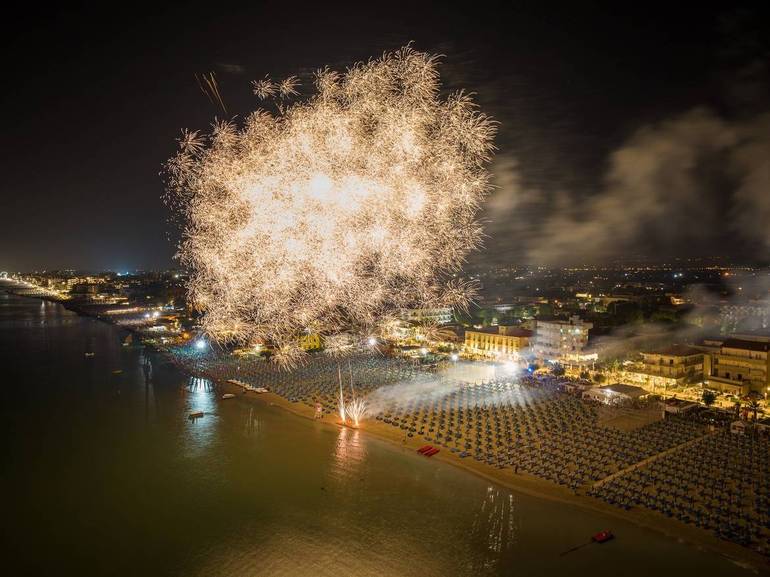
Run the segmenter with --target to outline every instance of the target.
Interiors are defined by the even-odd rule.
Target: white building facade
[[[451,307],[441,307],[439,308],[425,308],[401,309],[399,313],[399,318],[407,322],[422,324],[432,324],[439,325],[448,324],[453,322],[453,315]]]
[[[553,361],[568,364],[587,364],[596,360],[596,354],[591,354],[586,352],[589,330],[593,327],[592,323],[583,321],[579,316],[574,315],[567,320],[537,320],[535,326],[534,349],[535,356],[542,361]]]

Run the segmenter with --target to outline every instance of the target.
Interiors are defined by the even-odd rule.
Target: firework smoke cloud
[[[266,79],[253,83],[259,99],[275,99],[275,113],[257,109],[239,126],[231,122],[216,122],[210,135],[184,132],[179,153],[168,162],[169,200],[184,226],[178,257],[191,271],[190,298],[202,312],[204,331],[221,342],[267,342],[276,347],[276,360],[288,366],[302,359],[296,338],[304,330],[333,334],[344,329],[374,331],[379,320],[401,307],[463,304],[469,288],[453,278],[468,252],[479,245],[482,230],[476,216],[489,187],[486,166],[492,154],[495,123],[479,112],[469,96],[461,92],[441,97],[436,57],[405,48],[338,73],[325,69],[317,72],[312,95],[296,96],[304,91],[293,76],[281,83]]]

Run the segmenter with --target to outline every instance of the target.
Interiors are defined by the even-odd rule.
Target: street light
[[[195,342],[195,346],[197,350],[202,350],[206,347],[206,343],[204,339],[200,338]]]
[[[456,362],[457,360],[458,362],[459,357],[457,353],[452,353],[450,357],[452,361]]]

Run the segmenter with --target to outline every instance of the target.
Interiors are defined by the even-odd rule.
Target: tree
[[[460,307],[453,307],[453,317],[455,322],[461,325],[466,326],[473,325],[475,321],[473,314],[468,310],[463,309]]]
[[[758,400],[754,398],[753,398],[749,401],[748,406],[748,407],[752,412],[754,421],[756,422],[758,414],[758,411],[760,407],[760,404]]]
[[[606,378],[603,374],[599,373],[596,373],[594,376],[594,381],[598,383],[601,383],[605,381],[607,379]]]
[[[556,376],[562,376],[565,374],[565,370],[563,366],[561,364],[557,363],[553,365],[552,370],[552,374]]]
[[[494,308],[483,308],[478,311],[476,316],[481,319],[484,326],[489,326],[495,319],[496,321],[497,312]]]
[[[554,315],[553,305],[549,303],[540,303],[536,306],[538,306],[538,314],[537,312],[538,317],[549,317]]]
[[[584,370],[580,372],[580,378],[584,380],[590,380],[590,375],[589,371],[585,370]]]
[[[712,406],[715,402],[717,396],[715,392],[707,389],[702,391],[702,399],[704,404],[708,407]]]

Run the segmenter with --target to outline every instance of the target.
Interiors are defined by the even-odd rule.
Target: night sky
[[[0,270],[71,268],[126,270],[171,267],[174,250],[160,172],[182,128],[205,129],[215,115],[224,116],[199,89],[195,74],[215,71],[229,116],[242,116],[258,105],[249,82],[268,73],[276,79],[295,73],[305,77],[323,65],[340,68],[413,41],[416,49],[445,54],[441,71],[445,86],[473,91],[482,109],[499,120],[498,155],[492,167],[498,187],[482,217],[487,221],[487,252],[470,258],[474,262],[561,264],[638,255],[655,257],[721,255],[745,262],[766,262],[770,247],[770,168],[770,53],[767,9],[748,7],[678,9],[675,3],[587,5],[565,10],[557,5],[464,3],[456,10],[446,4],[385,3],[369,6],[304,8],[293,2],[255,2],[247,9],[208,2],[197,7],[144,9],[104,4],[96,9],[25,14],[6,24],[2,146],[3,176],[0,197]]]

